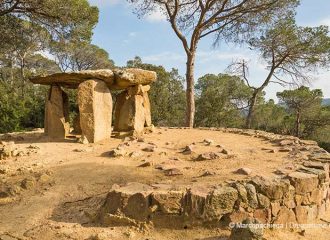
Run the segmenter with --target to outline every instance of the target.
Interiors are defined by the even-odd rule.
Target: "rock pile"
[[[30,146],[24,149],[23,148],[19,148],[13,141],[6,142],[2,141],[0,141],[0,160],[4,160],[8,158],[13,157],[24,156],[33,154],[38,152],[39,148],[40,147],[30,145]]]

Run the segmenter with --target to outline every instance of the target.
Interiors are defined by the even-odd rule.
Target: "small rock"
[[[8,168],[2,167],[0,167],[0,174],[6,174],[8,172]]]
[[[193,149],[192,145],[187,145],[183,150],[181,153],[185,154],[189,154],[193,153]]]
[[[165,168],[164,165],[160,164],[156,164],[155,167],[155,169],[162,170],[166,169]]]
[[[84,149],[74,149],[73,152],[86,152],[86,150]]]
[[[226,149],[222,149],[221,153],[224,154],[228,155],[229,153]]]
[[[277,151],[282,152],[291,152],[292,150],[292,148],[284,147],[285,148],[281,148]]]
[[[16,149],[12,151],[11,154],[14,158],[15,157],[18,156],[20,152]]]
[[[51,177],[47,174],[43,174],[39,177],[38,181],[41,183],[46,183],[50,181],[51,179]]]
[[[294,145],[295,141],[294,143],[294,140],[285,140],[287,139],[280,141],[279,145],[280,144],[282,146]]]
[[[169,160],[177,161],[181,161],[181,159],[177,157],[173,156],[175,157],[170,157]]]
[[[208,152],[206,153],[201,154],[195,159],[198,161],[211,160],[218,159],[220,156],[216,153],[212,152]]]
[[[203,142],[204,144],[209,146],[213,144],[215,142],[213,140],[209,139],[204,139]]]
[[[146,162],[142,164],[137,167],[150,167],[152,164],[150,162]]]
[[[81,138],[79,138],[78,142],[82,144],[89,144],[89,142],[86,136],[82,135]]]
[[[127,153],[124,149],[120,148],[116,148],[116,149],[111,150],[109,154],[110,154],[111,157],[122,157],[127,155]]]
[[[143,153],[139,151],[134,151],[130,153],[129,156],[129,157],[134,158],[135,158],[139,157],[143,155]]]
[[[149,152],[155,152],[156,148],[157,147],[153,145],[149,145],[151,146],[148,146],[142,149],[142,151]]]
[[[252,172],[253,171],[249,168],[241,168],[237,170],[236,173],[239,174],[246,175],[250,175]]]
[[[265,151],[269,153],[274,153],[277,151],[275,149],[269,148],[261,148],[262,151]]]
[[[161,152],[158,154],[161,156],[167,156],[167,152],[163,152],[165,151]]]
[[[216,173],[211,171],[207,171],[209,170],[205,171],[201,176],[200,174],[200,177],[204,177],[209,176],[216,175]]]
[[[170,168],[172,169],[168,169],[164,170],[165,175],[168,176],[172,176],[183,175],[183,173],[181,172],[182,171],[176,168]]]
[[[34,188],[36,184],[36,182],[34,178],[27,178],[23,180],[22,179],[21,186],[22,188],[28,190]]]
[[[41,148],[35,145],[31,145],[26,148],[31,149],[39,149]]]

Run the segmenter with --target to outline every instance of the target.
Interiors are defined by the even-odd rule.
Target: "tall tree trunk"
[[[195,57],[195,52],[191,52],[193,53],[187,53],[186,75],[186,81],[187,85],[186,94],[186,105],[187,103],[186,112],[186,127],[194,128],[195,105],[194,90],[194,77]]]
[[[297,110],[297,112],[295,124],[295,136],[298,137],[300,136],[300,132],[301,118],[301,114],[300,110]]]
[[[249,110],[248,111],[248,115],[246,121],[246,128],[250,128],[252,127],[252,123],[254,115],[255,107],[257,99],[259,92],[259,90],[257,89],[255,89],[250,100]]]

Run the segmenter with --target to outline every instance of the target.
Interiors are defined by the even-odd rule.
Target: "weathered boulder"
[[[285,207],[281,207],[274,221],[275,224],[283,224],[296,223],[296,217],[294,211]]]
[[[290,181],[291,183],[295,188],[296,193],[299,194],[304,194],[312,191],[317,188],[319,181],[318,177],[317,175],[300,172],[293,172],[289,174]]]
[[[69,134],[70,130],[69,119],[69,106],[68,97],[66,93],[58,86],[51,86],[48,97],[46,101],[45,112],[45,121],[44,125],[45,133],[49,137],[58,139],[65,138],[67,134]]]
[[[247,193],[248,203],[251,208],[257,208],[258,206],[258,204],[257,193],[254,185],[250,184],[246,184],[245,188],[246,188]]]
[[[152,187],[144,184],[133,182],[134,183],[129,183],[125,186],[121,187],[114,186],[113,189],[107,196],[104,203],[100,209],[98,215],[101,221],[104,222],[105,218],[108,214],[117,214],[124,213],[126,216],[136,220],[145,221],[147,216],[149,212],[148,207],[149,207],[148,202],[148,196],[153,189]]]
[[[82,130],[82,134],[87,138],[90,143],[92,143],[111,138],[112,105],[112,99],[111,94],[107,86],[103,81],[97,80],[89,80],[80,84],[78,88],[78,101],[80,116],[80,125]]]
[[[289,189],[290,184],[287,180],[279,179],[266,178],[258,176],[257,176],[252,179],[251,183],[256,187],[257,191],[263,194],[269,198],[270,199],[274,200],[281,199],[284,195]]]
[[[113,70],[115,78],[115,82],[114,83],[111,87],[111,89],[124,89],[137,85],[148,85],[155,81],[156,81],[157,77],[156,73],[152,71],[150,71],[134,68],[129,68],[125,69],[115,69]]]
[[[164,214],[180,214],[182,211],[182,204],[184,193],[181,191],[157,191],[151,194],[151,202],[152,206],[157,206],[157,211],[159,211],[163,213]]]
[[[310,205],[306,206],[297,206],[295,209],[296,217],[297,221],[299,224],[312,223],[317,219],[318,213],[317,205]]]
[[[216,220],[220,220],[221,217],[225,214],[232,212],[236,201],[238,198],[238,194],[237,190],[231,187],[219,187],[214,190],[210,195],[208,195],[206,203],[204,207],[204,219],[212,221]]]

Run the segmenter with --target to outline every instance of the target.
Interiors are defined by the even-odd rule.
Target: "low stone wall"
[[[253,217],[264,223],[286,224],[291,223],[311,223],[323,217],[330,207],[329,170],[330,154],[318,146],[316,142],[303,140],[295,137],[268,133],[263,131],[217,128],[199,128],[203,130],[210,130],[233,133],[262,138],[280,146],[280,151],[287,152],[293,156],[301,158],[301,165],[291,173],[267,178],[258,176],[242,181],[236,181],[221,183],[211,188],[206,188],[197,185],[179,186],[162,184],[146,185],[139,183],[131,183],[124,187],[114,186],[112,191],[107,196],[103,205],[99,210],[97,218],[100,222],[106,225],[140,224],[146,222],[151,222],[157,227],[181,228],[200,225],[215,226],[231,222],[240,222],[248,217]]]

